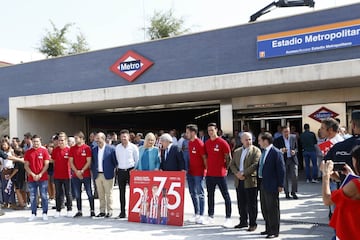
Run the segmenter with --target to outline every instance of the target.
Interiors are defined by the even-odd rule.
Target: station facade
[[[347,6],[288,17],[186,35],[51,59],[0,68],[0,115],[10,118],[10,136],[19,136],[28,131],[47,137],[60,130],[72,133],[80,129],[87,131],[102,129],[108,131],[126,128],[142,131],[177,128],[182,131],[187,123],[196,123],[203,129],[210,120],[218,122],[222,130],[228,135],[248,124],[256,135],[262,127],[274,133],[278,125],[293,125],[300,131],[304,123],[310,123],[312,131],[317,131],[321,119],[328,117],[340,118],[341,125],[348,125],[351,110],[360,109],[360,19],[358,15],[360,3]]]

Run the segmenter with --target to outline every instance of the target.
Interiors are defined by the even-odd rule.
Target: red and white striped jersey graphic
[[[154,198],[153,196],[150,202],[149,217],[150,218],[156,219],[158,216],[158,196],[154,196]]]
[[[167,197],[163,197],[161,200],[160,211],[160,217],[168,217],[168,199]]]
[[[147,214],[148,209],[147,208],[147,202],[149,198],[147,195],[143,195],[141,198],[140,213],[142,215],[146,216]]]

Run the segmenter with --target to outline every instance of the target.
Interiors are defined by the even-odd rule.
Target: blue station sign
[[[283,56],[329,50],[340,48],[351,47],[360,45],[360,19],[354,20],[306,28],[257,36],[257,53],[258,59],[262,59]]]

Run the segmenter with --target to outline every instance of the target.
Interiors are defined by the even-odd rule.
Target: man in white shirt
[[[339,128],[339,124],[338,123],[335,119],[331,118],[326,119],[322,120],[320,129],[322,136],[323,136],[334,145],[339,142],[341,142],[345,139],[338,133]]]
[[[120,131],[120,139],[121,143],[116,146],[116,156],[118,163],[118,169],[117,173],[118,181],[120,196],[120,211],[119,218],[126,218],[125,208],[126,202],[125,196],[126,190],[126,185],[130,183],[130,171],[133,170],[136,164],[139,159],[139,152],[138,147],[134,144],[130,142],[130,135],[129,131],[125,129]]]
[[[110,218],[113,212],[113,208],[112,203],[113,203],[112,196],[114,181],[114,174],[115,170],[118,166],[118,163],[116,159],[115,147],[106,143],[106,138],[105,133],[99,132],[95,138],[97,144],[92,150],[92,160],[91,165],[92,175],[95,181],[97,188],[99,198],[100,206],[100,213],[96,216],[101,218],[103,217]]]

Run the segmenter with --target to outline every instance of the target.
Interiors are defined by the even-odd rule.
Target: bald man
[[[95,217],[102,218],[110,218],[113,213],[113,197],[112,197],[114,182],[114,174],[115,170],[118,165],[115,152],[115,147],[106,143],[106,135],[100,131],[95,137],[96,145],[92,150],[92,159],[91,163],[92,177],[94,178],[98,193],[100,205],[100,213]]]
[[[255,146],[251,145],[253,141],[251,132],[243,132],[241,139],[242,147],[238,148],[234,151],[233,158],[230,167],[231,171],[234,173],[235,179],[234,183],[236,188],[237,196],[238,209],[240,217],[240,223],[234,227],[237,228],[245,228],[249,227],[247,231],[251,232],[256,230],[257,226],[257,215],[258,211],[257,206],[257,173],[258,163],[261,156],[261,150]]]

